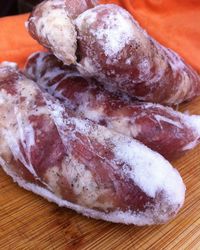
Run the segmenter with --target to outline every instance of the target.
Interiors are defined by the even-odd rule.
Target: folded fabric
[[[122,0],[101,0],[100,3],[115,3],[120,5],[127,9],[131,13],[144,29],[162,44],[176,51],[190,64],[200,72],[200,48],[199,44],[200,36],[200,0],[182,0],[180,4],[179,0]],[[37,50],[42,50],[42,47],[37,44],[28,34],[23,23],[27,20],[28,14],[3,18],[0,19],[0,61],[16,61],[21,66],[23,65],[28,55]]]

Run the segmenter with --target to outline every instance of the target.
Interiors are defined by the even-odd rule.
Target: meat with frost
[[[123,134],[130,136],[140,141],[152,149],[160,153],[169,160],[175,159],[190,149],[194,148],[200,142],[200,117],[187,115],[177,112],[170,108],[157,104],[134,102],[125,95],[111,93],[91,79],[83,79],[74,67],[64,66],[53,54],[44,52],[37,52],[30,56],[27,62],[25,70],[26,74],[33,80],[37,82],[40,87],[65,103],[66,107],[74,111],[81,116],[92,120],[98,123]]]
[[[71,37],[69,44],[64,32],[67,32],[66,21],[63,19],[62,25],[58,24],[59,30],[55,29],[53,24],[46,19],[43,23],[44,16],[51,17],[52,14],[48,12],[49,4],[53,1],[45,1],[45,10],[39,5],[33,13],[31,18],[28,22],[29,33],[37,40],[46,47],[46,43],[47,33],[41,30],[41,23],[43,24],[42,28],[49,30],[48,36],[50,35],[54,37],[54,42],[48,41],[54,54],[66,64],[69,64],[68,58],[65,54],[70,54],[69,48],[72,41],[76,45],[72,55],[74,59],[72,63],[76,63],[82,75],[96,78],[97,80],[140,99],[140,100],[167,104],[177,104],[191,99],[200,94],[200,76],[174,52],[162,46],[147,34],[138,24],[129,13],[120,7],[112,4],[100,5],[78,13],[77,18],[72,15],[71,20],[75,24],[78,35]],[[64,8],[66,13],[66,4],[64,7],[60,6],[57,10],[61,13]],[[59,44],[60,55],[55,53],[55,49]],[[68,17],[71,11],[68,6]],[[54,30],[57,32],[55,37]],[[76,53],[78,60],[75,56]]]
[[[61,206],[65,206],[85,215],[114,222],[139,225],[163,223],[174,217],[184,203],[185,187],[179,174],[163,157],[136,141],[85,119],[77,118],[49,94],[42,92],[33,81],[29,80],[21,73],[11,66],[0,65],[0,163],[5,171],[21,186],[36,193]]]
[[[98,80],[112,86],[140,99],[140,100],[167,104],[178,104],[184,101],[189,100],[200,94],[200,78],[196,72],[189,66],[175,53],[171,50],[164,47],[159,44],[144,31],[132,17],[130,14],[123,9],[115,5],[100,5],[81,14],[75,21],[78,33],[79,55],[80,60],[79,65],[79,70],[83,75],[95,77]]]
[[[45,47],[54,53],[56,56],[67,64],[72,64],[76,62],[77,38],[77,33],[75,27],[73,23],[72,18],[76,18],[79,14],[92,7],[96,4],[96,0],[58,0],[47,0],[49,1],[44,1],[37,6],[29,18],[29,20],[26,24],[28,28],[31,35],[36,39]]]

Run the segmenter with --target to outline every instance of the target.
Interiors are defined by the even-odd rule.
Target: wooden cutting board
[[[200,146],[173,163],[173,164],[180,172],[187,187],[187,192],[185,205],[179,214],[176,219],[165,225],[148,227],[140,227],[115,224],[110,223],[87,218],[67,209],[60,208],[54,204],[48,202],[40,197],[22,189],[12,182],[11,178],[5,175],[0,168],[0,249],[5,250],[10,249],[15,250],[20,249],[53,250],[68,249],[72,250],[79,249],[84,249],[91,250],[96,249],[105,250],[116,249],[165,250],[184,250],[189,249],[196,250],[200,250]],[[189,110],[193,114],[200,114],[200,97],[193,102],[179,107],[183,111]]]

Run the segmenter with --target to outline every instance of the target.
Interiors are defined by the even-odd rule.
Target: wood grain
[[[154,250],[181,250],[196,250],[200,249],[200,145],[186,155],[172,163],[180,172],[187,187],[187,192],[185,205],[179,214],[176,219],[165,225],[149,227],[140,227],[115,224],[105,222],[86,218],[68,209],[59,208],[54,204],[48,202],[40,197],[20,188],[0,169],[0,249],[13,249],[42,250],[46,249],[51,250],[68,250],[85,249],[89,250],[100,249],[106,250],[109,249],[121,250],[125,249]],[[183,111],[189,110],[193,114],[200,114],[200,97],[191,103],[184,104],[179,109]]]

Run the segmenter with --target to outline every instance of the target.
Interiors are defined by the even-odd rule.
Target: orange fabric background
[[[101,0],[101,3],[116,3],[123,6],[132,13],[136,20],[138,20],[141,26],[147,30],[154,38],[164,45],[173,49],[177,52],[189,63],[200,72],[200,0],[122,0]],[[28,16],[26,15],[3,18],[0,19],[0,61],[6,60],[17,61],[21,67],[24,63],[27,56],[33,52],[42,49],[34,40],[30,38],[24,26],[24,23]]]
[[[22,15],[10,17],[0,18],[0,62],[5,61],[13,61],[18,63],[20,67],[23,67],[24,63],[25,63],[26,59],[31,53],[41,49],[43,48],[39,45],[38,45],[36,41],[31,38],[26,30],[25,26],[25,22],[28,18],[28,14],[24,14],[26,15]]]

